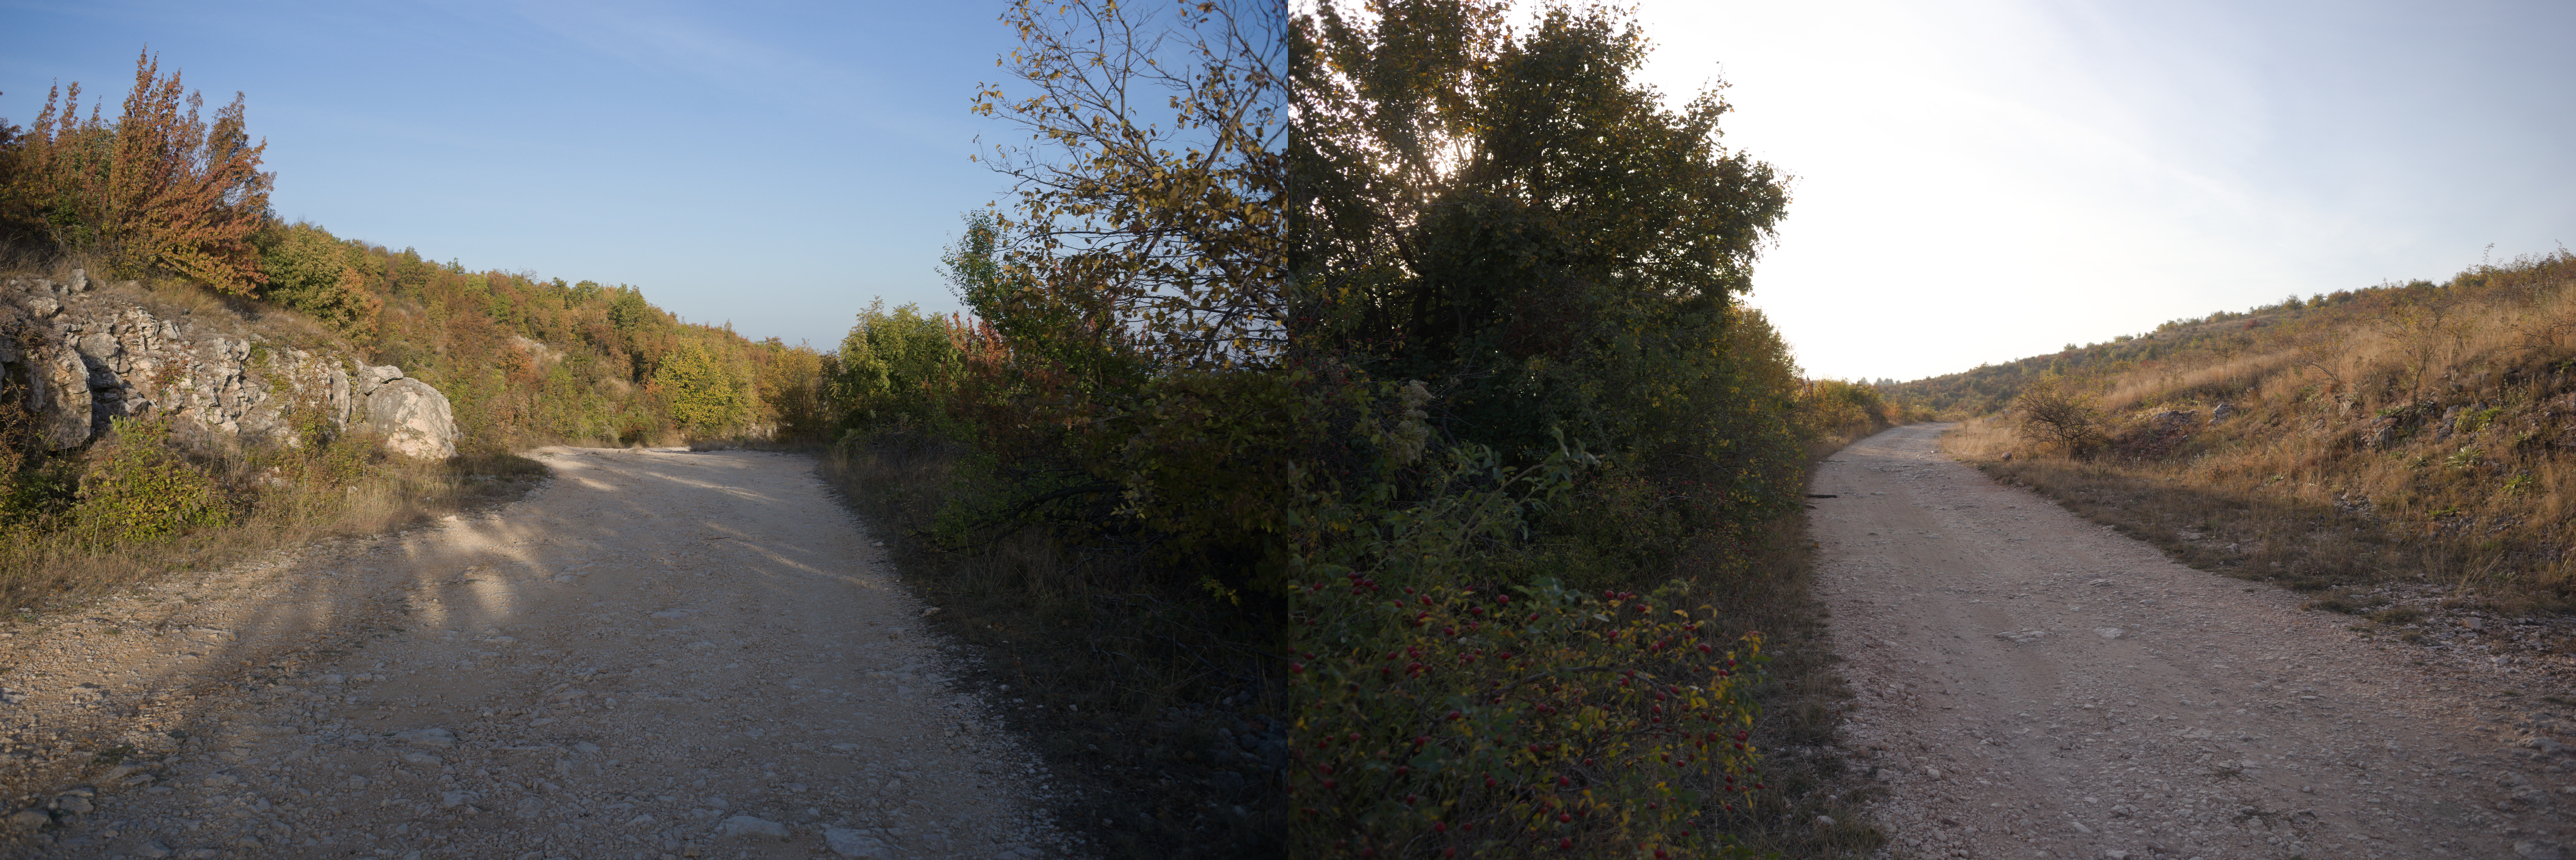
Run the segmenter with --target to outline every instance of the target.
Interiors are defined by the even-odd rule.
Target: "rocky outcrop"
[[[293,427],[300,417],[319,417],[341,430],[360,429],[383,435],[390,450],[412,457],[453,457],[457,431],[447,399],[427,384],[404,378],[399,367],[367,367],[353,355],[331,348],[300,349],[263,334],[229,313],[155,307],[148,294],[132,283],[98,286],[77,270],[67,282],[23,278],[0,284],[0,391],[19,400],[35,418],[39,435],[55,451],[82,446],[97,438],[120,416],[163,415],[205,441],[231,440],[292,446],[300,443]]]
[[[382,435],[389,450],[409,456],[442,459],[455,456],[453,441],[457,435],[449,403],[443,395],[427,384],[408,378],[393,378],[376,387],[366,396],[364,421]],[[369,370],[399,373],[399,368],[384,366]]]

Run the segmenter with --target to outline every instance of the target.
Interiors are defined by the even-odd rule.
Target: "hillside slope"
[[[2515,616],[2566,611],[2576,588],[2568,557],[2576,476],[2576,255],[2563,251],[2465,271],[2445,283],[2417,281],[2170,324],[2146,335],[1890,388],[1896,397],[1976,419],[1950,440],[1950,451],[2105,522],[2155,541],[2193,565],[2325,594],[2315,606],[2367,614],[2396,634],[2420,639],[2454,632],[2420,620],[2428,608]]]

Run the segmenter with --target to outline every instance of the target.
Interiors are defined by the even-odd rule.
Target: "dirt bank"
[[[948,684],[958,666],[917,623],[930,609],[904,594],[865,533],[830,497],[805,458],[766,453],[549,449],[532,454],[556,472],[549,484],[502,510],[396,536],[328,545],[220,572],[175,575],[158,585],[0,638],[0,715],[15,853],[38,856],[620,858],[753,856],[1030,857],[1062,853],[1037,808],[1047,779],[1037,762],[994,728],[984,703]]]
[[[1828,460],[1814,480],[1813,532],[1821,547],[1819,588],[1858,698],[1845,735],[1887,790],[1877,809],[1895,856],[2013,858],[2559,857],[2569,829],[2559,815],[2576,785],[2557,733],[2571,726],[2543,674],[2518,667],[2431,661],[2415,646],[2363,642],[2344,615],[2299,610],[2300,596],[2176,565],[2154,550],[1939,455],[1933,445],[1944,424],[1888,430]]]

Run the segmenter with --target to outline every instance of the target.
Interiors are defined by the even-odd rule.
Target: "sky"
[[[2227,2],[1639,0],[1639,15],[1658,47],[1643,75],[1677,101],[1720,78],[1730,85],[1726,141],[1794,175],[1794,200],[1753,294],[1816,376],[1913,379],[2145,331],[2164,320],[2409,278],[2442,279],[2483,259],[2549,252],[2576,238],[2576,56],[2558,42],[2576,27],[2576,3]],[[253,135],[266,137],[279,214],[470,268],[634,285],[683,318],[830,348],[872,298],[954,309],[936,262],[965,212],[1004,198],[1009,183],[966,157],[1011,131],[966,109],[1012,40],[995,3],[358,2],[209,4],[134,0],[0,3],[0,117],[25,124],[58,79],[119,99],[146,44],[217,105],[245,91]]]
[[[1642,76],[1677,101],[1721,79],[1736,111],[1725,123],[1725,142],[1796,176],[1789,214],[1757,270],[1753,302],[1784,332],[1813,376],[1916,379],[2151,330],[2162,321],[2415,277],[2440,281],[2483,260],[2553,252],[2576,233],[2576,56],[2562,42],[2576,27],[2576,3],[2034,2],[2027,0],[1776,2],[1646,0],[1639,15],[1657,49]]]
[[[693,322],[732,323],[741,334],[834,347],[872,297],[944,310],[956,305],[937,271],[940,250],[956,238],[962,214],[1003,198],[1009,184],[967,157],[1003,128],[968,113],[970,98],[1014,40],[992,3],[383,2],[219,3],[125,0],[37,3],[0,1],[0,116],[23,126],[39,113],[51,83],[78,81],[116,108],[147,45],[213,108],[244,91],[251,134],[267,139],[275,211],[356,238],[481,270],[637,285],[651,301]]]

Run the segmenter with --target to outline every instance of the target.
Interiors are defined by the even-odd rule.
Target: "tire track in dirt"
[[[507,508],[397,535],[323,546],[210,574],[177,574],[140,594],[98,601],[71,618],[0,640],[10,702],[0,706],[0,729],[12,738],[7,853],[26,856],[507,858],[856,857],[1042,857],[1064,851],[1040,810],[1046,775],[972,696],[950,688],[956,667],[917,621],[929,610],[907,595],[863,531],[812,473],[811,458],[766,453],[554,448],[533,453],[555,477]]]
[[[2568,828],[2559,815],[2572,783],[2554,722],[2511,706],[2557,690],[2517,689],[2534,678],[2505,668],[2428,667],[2411,646],[2363,643],[2337,614],[2300,611],[2298,595],[2185,567],[2140,543],[1939,455],[1935,440],[1949,425],[1910,425],[1863,440],[1825,462],[1813,479],[1812,531],[1821,548],[1818,587],[1857,699],[1845,730],[1858,764],[1883,781],[1886,797],[1874,806],[1897,857],[2050,858],[2293,858],[2560,857]]]

